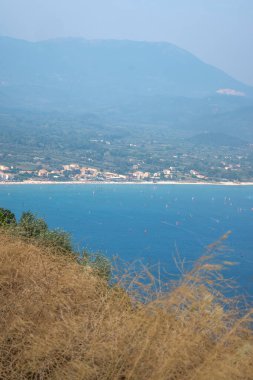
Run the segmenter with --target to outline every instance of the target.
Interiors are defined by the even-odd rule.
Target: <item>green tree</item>
[[[30,212],[29,211],[27,212],[23,212],[20,219],[19,224],[19,226],[20,234],[26,237],[30,238],[34,237],[35,238],[49,230],[48,229],[48,227],[46,223],[43,219],[39,218],[38,218]]]
[[[13,213],[9,210],[8,209],[0,208],[0,226],[3,226],[16,225],[16,219],[14,213]]]
[[[60,248],[63,251],[72,252],[72,248],[70,236],[69,234],[63,231],[59,230],[49,230],[47,223],[42,219],[37,217],[30,212],[24,212],[21,217],[18,226],[18,234],[25,237],[29,238],[33,238],[42,244],[47,246]]]

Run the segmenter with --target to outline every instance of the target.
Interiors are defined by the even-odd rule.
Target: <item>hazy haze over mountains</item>
[[[0,104],[6,109],[12,108],[33,111],[52,111],[78,113],[94,113],[104,120],[118,122],[125,121],[149,123],[165,123],[177,129],[198,129],[206,131],[216,131],[221,129],[226,133],[238,134],[241,121],[243,119],[242,132],[246,137],[253,132],[250,126],[252,119],[253,88],[241,83],[215,67],[206,64],[188,52],[168,43],[157,43],[130,41],[102,40],[87,40],[75,38],[49,40],[35,43],[4,37],[0,37]]]
[[[252,167],[253,151],[253,89],[229,76],[222,71],[203,62],[189,52],[168,43],[108,40],[88,40],[77,38],[57,39],[38,42],[32,42],[2,37],[0,43],[0,129],[1,161],[8,166],[19,167],[21,171],[46,169],[57,170],[65,163],[73,162],[125,175],[136,168],[152,173],[174,166],[178,172],[176,179],[189,178],[192,168],[215,180],[228,179],[243,181],[253,178]],[[27,179],[26,174],[19,173],[19,179]]]
[[[253,96],[253,89],[235,80],[219,70],[202,62],[191,54],[173,45],[166,43],[155,43],[123,41],[90,41],[82,39],[59,39],[34,43],[2,37],[0,41],[0,48],[1,52],[0,67],[1,93],[6,95],[7,104],[8,106],[8,97],[12,105],[43,108],[80,107],[114,106],[122,103],[134,101],[139,98],[150,98],[159,96],[174,97],[196,97],[215,96],[217,90],[228,89],[233,90],[235,94]]]

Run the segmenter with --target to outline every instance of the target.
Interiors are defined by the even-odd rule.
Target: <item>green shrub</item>
[[[39,236],[39,238],[43,244],[52,247],[58,248],[64,251],[71,252],[72,252],[72,247],[70,235],[66,232],[56,229],[58,230],[48,230],[43,233]]]
[[[15,216],[10,210],[2,208],[0,208],[0,226],[3,226],[16,225],[16,220]]]
[[[49,230],[47,223],[42,219],[37,217],[30,212],[24,212],[22,215],[20,220],[17,226],[17,231],[19,236],[29,238],[36,239],[36,241],[43,245],[58,248],[64,251],[70,252],[72,251],[71,240],[69,234],[65,232],[58,230]]]
[[[110,260],[105,256],[104,255],[99,253],[93,254],[88,254],[85,250],[82,254],[82,257],[80,261],[81,265],[91,267],[94,271],[96,273],[101,277],[106,278],[104,279],[108,280],[112,277],[111,276],[112,269]]]
[[[18,226],[19,230],[19,234],[25,237],[31,238],[35,238],[43,234],[47,231],[48,231],[48,227],[46,223],[43,219],[39,218],[38,218],[30,212],[24,212],[21,217]]]

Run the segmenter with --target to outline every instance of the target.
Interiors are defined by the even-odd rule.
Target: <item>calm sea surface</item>
[[[98,251],[110,256],[117,255],[130,262],[140,258],[146,263],[151,264],[159,262],[171,272],[175,272],[174,256],[178,253],[188,261],[193,260],[203,254],[207,245],[212,243],[229,230],[233,233],[226,242],[231,260],[239,264],[229,270],[227,275],[236,279],[243,290],[253,295],[253,186],[237,186],[151,185],[8,185],[0,187],[0,207],[10,208],[19,218],[23,210],[30,210],[46,220],[50,227],[54,228],[59,227],[71,233],[75,245],[86,248],[91,251]]]

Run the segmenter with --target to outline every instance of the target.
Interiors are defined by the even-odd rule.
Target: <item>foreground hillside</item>
[[[249,326],[250,314],[239,318],[235,310],[231,309],[227,301],[205,286],[205,277],[209,271],[217,268],[200,261],[194,270],[187,276],[171,292],[150,297],[151,301],[144,304],[136,301],[143,293],[141,284],[134,278],[131,283],[135,283],[135,294],[128,294],[117,286],[111,286],[101,277],[97,276],[89,266],[81,266],[72,256],[56,254],[58,252],[12,237],[2,230],[0,244],[0,302],[1,306],[0,321],[0,379],[95,379],[173,380],[178,379],[253,379],[253,336]]]

